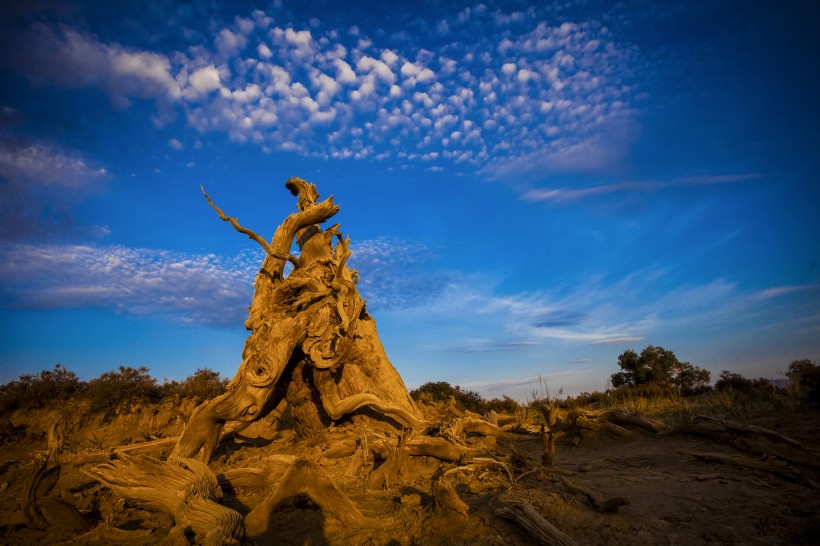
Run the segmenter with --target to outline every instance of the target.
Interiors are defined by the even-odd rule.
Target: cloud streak
[[[659,191],[680,187],[707,186],[729,184],[748,181],[760,178],[764,175],[753,173],[746,173],[744,174],[684,177],[666,181],[629,181],[579,188],[543,188],[531,190],[525,193],[523,197],[526,201],[539,202],[567,203],[600,196],[623,193],[635,193]]]

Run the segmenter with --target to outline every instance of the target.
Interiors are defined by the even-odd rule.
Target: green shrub
[[[458,384],[454,387],[447,382],[428,382],[415,389],[411,390],[410,394],[413,399],[418,400],[425,395],[429,396],[433,401],[440,402],[446,402],[451,396],[454,397],[459,408],[469,410],[478,413],[483,413],[486,401],[477,392],[463,389]]]

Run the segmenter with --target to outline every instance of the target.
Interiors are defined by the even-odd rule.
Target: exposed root
[[[173,516],[179,529],[190,528],[197,536],[201,544],[219,544],[242,541],[244,530],[240,513],[216,503],[223,496],[216,477],[204,463],[191,459],[176,459],[167,463],[147,457],[135,458],[125,456],[119,459],[96,467],[85,473],[98,480],[107,487],[128,498],[139,500],[149,506],[155,507]]]
[[[445,509],[452,510],[466,517],[469,507],[464,501],[463,502],[453,488],[452,484],[443,475],[440,478],[433,481],[432,486],[432,492],[437,504]]]
[[[267,533],[272,512],[286,500],[296,495],[305,495],[318,505],[325,513],[345,523],[363,525],[368,522],[353,502],[340,491],[326,471],[314,462],[299,458],[282,477],[280,482],[269,493],[245,518],[245,527],[249,538],[259,537]]]

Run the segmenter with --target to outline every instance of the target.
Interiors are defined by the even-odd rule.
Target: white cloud
[[[184,92],[186,97],[190,99],[196,99],[214,90],[220,89],[221,85],[219,72],[212,64],[198,69],[191,74],[188,79],[188,86]]]

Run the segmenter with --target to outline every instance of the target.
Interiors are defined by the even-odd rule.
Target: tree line
[[[135,405],[157,403],[167,397],[209,399],[224,392],[229,379],[208,368],[198,369],[184,381],[166,380],[161,383],[151,376],[147,367],[120,366],[89,381],[81,381],[77,375],[60,364],[56,364],[52,370],[44,370],[36,374],[26,374],[0,387],[0,415],[17,409],[31,409],[51,406],[55,403],[72,399],[86,399],[90,404],[89,411],[111,413],[126,410]]]
[[[150,375],[148,368],[121,366],[88,381],[79,380],[78,375],[57,363],[52,370],[44,370],[37,374],[26,374],[0,387],[0,415],[14,410],[46,407],[71,399],[84,399],[88,401],[90,411],[109,413],[128,411],[136,405],[160,402],[167,397],[208,399],[224,393],[229,379],[208,368],[198,369],[184,381],[166,380],[161,383]],[[694,396],[713,390],[746,393],[769,393],[781,388],[766,378],[747,379],[739,374],[724,370],[714,385],[710,385],[711,375],[709,371],[686,362],[680,362],[672,351],[650,345],[639,354],[631,349],[618,356],[619,371],[609,376],[612,387],[605,392],[583,393],[577,396],[551,400],[559,405],[578,406],[594,403],[607,396],[630,395],[649,396],[675,394]],[[522,407],[520,403],[509,397],[486,399],[476,392],[444,381],[426,383],[409,392],[414,399],[447,402],[452,398],[459,408],[479,413],[494,410],[500,413],[514,413]],[[814,406],[820,406],[820,367],[809,359],[793,360],[785,374],[792,393]],[[533,400],[540,398],[534,391]]]

